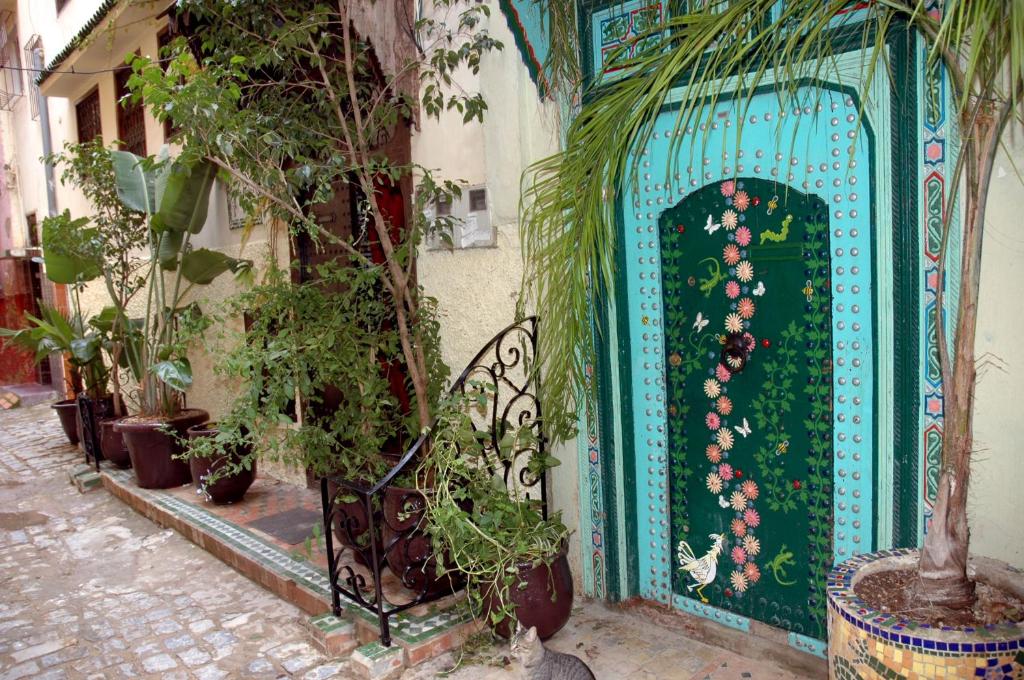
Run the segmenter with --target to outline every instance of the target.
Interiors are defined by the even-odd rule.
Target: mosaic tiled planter
[[[1024,677],[1024,624],[987,626],[975,628],[933,627],[894,614],[872,610],[854,594],[854,585],[866,575],[896,568],[911,568],[917,565],[918,550],[883,551],[855,557],[836,566],[828,578],[828,613],[830,677],[834,680],[932,680],[944,678],[984,678],[988,680]],[[998,586],[1019,596],[1024,592],[1024,573],[1001,562],[985,558],[972,558],[969,567],[971,578]]]

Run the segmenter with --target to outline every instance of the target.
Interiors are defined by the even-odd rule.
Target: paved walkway
[[[82,456],[68,445],[50,408],[42,406],[0,413],[0,680],[23,678],[113,678],[136,677],[176,679],[261,678],[352,678],[347,661],[326,659],[311,646],[301,623],[304,615],[172,531],[159,528],[102,490],[81,495],[67,482],[66,470]],[[551,642],[552,648],[577,654],[588,661],[599,679],[783,680],[797,678],[767,663],[754,661],[683,637],[679,632],[653,625],[630,613],[613,612],[597,604],[588,604],[575,613],[570,625]],[[486,645],[449,678],[453,680],[512,680],[520,675],[507,661],[507,648]],[[403,680],[432,679],[454,662],[449,655],[405,673]]]

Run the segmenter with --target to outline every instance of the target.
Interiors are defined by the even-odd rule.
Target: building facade
[[[922,45],[911,35],[887,45],[898,81],[877,80],[871,93],[852,87],[861,54],[854,43],[841,54],[823,100],[783,112],[768,93],[751,104],[743,146],[734,152],[737,107],[720,101],[710,129],[691,131],[707,150],[666,183],[648,177],[622,207],[618,280],[608,308],[599,310],[601,351],[593,372],[601,400],[581,414],[578,438],[557,448],[551,498],[573,532],[570,556],[582,592],[611,600],[639,597],[746,631],[759,621],[782,631],[795,647],[821,653],[824,575],[832,563],[869,550],[920,544],[934,503],[942,394],[935,370],[934,329],[929,327],[936,289],[935,236],[957,139],[944,75],[926,66]],[[494,0],[489,30],[506,48],[485,56],[478,73],[456,75],[462,89],[482,92],[491,107],[483,122],[466,124],[456,112],[420,122],[408,141],[412,160],[467,188],[454,250],[423,248],[417,265],[421,283],[440,303],[443,357],[456,372],[514,316],[523,270],[519,236],[520,180],[528,166],[558,150],[567,114],[549,94],[543,64],[549,40],[543,6],[529,0]],[[133,52],[155,56],[168,31],[167,2],[96,0],[10,0],[0,4],[14,48],[4,51],[8,109],[0,116],[6,181],[0,185],[0,250],[32,247],[31,224],[64,209],[83,215],[88,207],[75,187],[62,185],[40,161],[47,129],[53,149],[95,137],[150,155],[175,139],[144,107],[124,107],[123,56]],[[1024,324],[1005,302],[1019,280],[1024,241],[1010,228],[1022,206],[1012,162],[1021,155],[1020,135],[1013,135],[991,197],[990,230],[996,245],[985,249],[978,345],[994,358],[978,387],[976,433],[983,450],[975,462],[971,518],[975,551],[1024,567],[1024,531],[1017,520],[1024,469],[1014,461],[1014,444],[1024,433],[1012,387],[1024,371],[1015,346]],[[615,68],[606,58],[668,15],[663,2],[579,2],[580,59],[588,78]],[[757,327],[750,367],[734,379],[725,403],[716,355],[692,333],[703,318],[720,324],[734,312]],[[210,220],[197,245],[260,260],[271,238],[259,227],[245,243],[233,225],[226,194],[218,189],[211,200]],[[699,555],[715,543],[709,534],[733,537],[718,580],[698,599],[678,570],[676,548],[684,540]],[[232,389],[214,378],[211,358],[198,354],[189,404],[221,415]],[[674,110],[668,106],[644,149],[646,167],[669,161]],[[49,71],[40,84],[47,111],[31,104],[32,76],[24,55],[39,50]],[[735,295],[719,299],[704,295],[700,285],[715,277],[734,276]],[[709,270],[706,259],[735,246],[735,272]],[[238,290],[231,279],[220,279],[203,292],[206,301],[222,300]],[[854,136],[852,119],[865,101],[869,134]],[[783,404],[788,417],[772,430],[765,404]],[[687,411],[684,405],[710,400],[714,410]],[[672,325],[670,314],[682,314],[698,324]],[[101,290],[88,303],[101,305]]]

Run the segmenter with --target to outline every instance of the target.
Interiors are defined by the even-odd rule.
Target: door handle
[[[747,364],[751,351],[748,340],[743,333],[731,333],[726,335],[721,352],[721,364],[732,374],[737,374],[743,371]]]

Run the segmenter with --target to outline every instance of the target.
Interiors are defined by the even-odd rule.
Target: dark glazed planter
[[[520,564],[518,583],[511,586],[509,596],[515,608],[516,618],[524,628],[536,627],[541,640],[547,640],[560,630],[570,618],[574,596],[573,581],[567,557],[567,544],[550,565],[543,563],[536,566],[529,563]],[[510,637],[513,629],[512,622],[507,619],[494,627],[496,633],[506,638]],[[485,594],[483,605],[488,621],[490,612],[496,605],[492,595]]]
[[[78,407],[75,399],[65,399],[52,404],[51,408],[55,410],[60,420],[61,426],[70,444],[76,447],[80,441],[78,421]]]
[[[426,501],[417,489],[393,486],[386,489],[384,501],[384,542],[389,547],[386,558],[388,566],[406,588],[430,598],[455,590],[461,583],[449,573],[439,577],[437,573],[437,560],[430,537],[417,528],[422,519]]]
[[[227,504],[241,500],[256,478],[256,460],[252,461],[252,467],[247,470],[241,470],[235,474],[217,479],[212,485],[207,486],[203,480],[229,462],[236,462],[251,453],[252,446],[241,448],[237,447],[216,457],[189,457],[189,466],[192,479],[198,491],[205,494],[209,500],[215,504]],[[216,423],[206,423],[190,427],[187,432],[190,440],[217,436]]]
[[[122,433],[116,430],[114,426],[121,419],[115,418],[108,418],[100,421],[100,444],[103,457],[121,469],[126,469],[131,467],[130,455],[124,441]]]
[[[192,481],[188,462],[175,458],[184,452],[184,448],[175,437],[162,431],[162,427],[168,427],[175,431],[180,438],[184,438],[189,427],[205,423],[210,417],[206,411],[198,409],[187,409],[171,419],[130,417],[117,422],[113,428],[122,433],[129,452],[136,479],[140,487],[151,489],[165,489],[183,485]]]
[[[332,525],[334,535],[341,544],[352,548],[351,552],[355,561],[361,565],[369,567],[372,560],[368,534],[369,524],[364,503],[361,499],[347,502],[336,501]],[[339,493],[348,495],[348,490],[341,487],[332,481],[328,481],[328,493],[335,499]],[[383,544],[382,535],[377,535],[377,557],[383,556]]]

